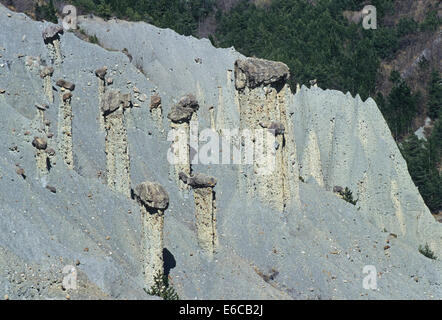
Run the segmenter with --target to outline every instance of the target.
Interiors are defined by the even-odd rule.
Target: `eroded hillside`
[[[280,63],[247,58],[232,49],[216,49],[207,40],[181,36],[170,30],[157,28],[147,24],[85,17],[78,20],[87,34],[96,36],[101,46],[83,41],[70,32],[62,32],[50,23],[37,22],[0,6],[0,106],[4,111],[0,123],[2,137],[0,175],[0,294],[12,299],[33,298],[150,298],[143,289],[148,286],[152,271],[162,268],[182,299],[356,299],[411,298],[438,299],[442,298],[440,261],[429,259],[418,252],[419,246],[427,243],[437,256],[441,256],[442,228],[432,217],[407,172],[406,165],[376,104],[341,92],[313,87],[289,88],[287,81],[287,67]],[[191,148],[185,143],[186,162],[176,166],[167,160],[172,141],[167,137],[171,129],[181,129],[188,138],[195,125],[224,137],[228,131],[236,128],[275,129],[275,175],[261,176],[257,165],[201,163],[204,157],[198,155],[199,163],[191,162]],[[75,267],[79,275],[80,290],[62,289],[63,269],[67,264]],[[378,272],[378,290],[367,290],[362,287],[365,265],[374,265]],[[333,192],[336,186],[349,187],[358,201],[355,207]]]

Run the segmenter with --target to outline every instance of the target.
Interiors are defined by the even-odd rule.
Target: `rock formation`
[[[47,149],[47,143],[46,139],[39,137],[34,137],[34,141],[33,139],[32,144],[35,148],[36,150],[36,164],[38,172],[38,176],[42,177],[43,176],[47,174],[49,169],[48,160],[47,154],[45,150]]]
[[[164,131],[163,125],[162,106],[162,102],[161,97],[157,94],[155,94],[151,96],[150,109],[150,113],[151,113],[154,120],[159,131],[162,132]]]
[[[196,173],[191,176],[187,176],[184,172],[180,172],[179,176],[182,181],[194,189],[195,213],[195,221],[199,246],[210,255],[214,253],[218,243],[216,224],[216,208],[214,188],[217,182],[215,178],[201,173]]]
[[[169,196],[163,187],[158,183],[146,181],[138,185],[134,191],[134,195],[141,208],[142,226],[143,233],[144,267],[145,285],[148,290],[154,283],[154,277],[159,273],[164,274],[164,266],[163,255],[164,243],[163,239],[164,219],[164,214],[169,204]]]
[[[106,132],[105,148],[106,156],[107,185],[113,190],[119,192],[129,197],[130,195],[130,165],[128,145],[127,134],[124,116],[124,110],[130,106],[130,94],[123,94],[118,91],[106,91],[103,98],[102,111],[104,125]]]
[[[72,95],[71,91],[75,89],[75,84],[72,83],[63,79],[59,79],[56,83],[57,86],[60,87],[60,101],[61,103],[59,107],[58,126],[58,140],[59,150],[63,160],[66,165],[69,169],[74,169],[72,126],[72,122],[73,116],[71,103],[72,101]]]
[[[161,257],[170,285],[185,299],[441,299],[442,268],[440,260],[432,260],[419,252],[419,246],[427,246],[441,259],[442,225],[434,220],[409,176],[406,164],[378,108],[372,99],[365,100],[337,91],[303,86],[292,95],[284,83],[284,71],[265,77],[252,76],[253,66],[237,72],[247,85],[236,90],[233,68],[236,60],[248,60],[232,48],[214,48],[209,40],[180,36],[170,30],[160,29],[143,22],[107,21],[94,17],[79,17],[79,24],[87,35],[96,35],[103,47],[83,41],[68,31],[62,37],[63,63],[51,65],[52,54],[42,42],[41,32],[49,23],[35,21],[0,5],[0,136],[0,199],[0,296],[12,299],[65,299],[68,292],[71,299],[152,299],[144,290],[151,282],[153,272],[143,281],[147,261],[156,261],[156,269],[162,271]],[[210,193],[200,193],[214,183],[209,181],[201,188],[193,188],[181,181],[190,191],[182,193],[169,174],[170,166],[166,159],[170,144],[163,135],[151,133],[156,124],[146,108],[132,109],[133,123],[124,128],[124,106],[130,106],[130,100],[122,97],[104,105],[100,111],[109,127],[101,133],[97,125],[97,88],[86,83],[96,76],[90,73],[104,64],[113,69],[115,91],[126,92],[128,81],[145,92],[160,92],[163,114],[169,114],[179,97],[191,92],[198,98],[198,126],[212,133],[210,107],[214,106],[215,129],[218,133],[240,128],[257,130],[271,138],[276,159],[289,159],[279,164],[275,159],[274,178],[255,174],[253,165],[217,165],[191,164],[194,171],[207,172],[216,177],[216,255],[209,259],[211,235],[207,239],[209,250],[201,250],[195,225],[195,196],[200,196],[201,213],[210,211]],[[47,177],[32,178],[39,175],[34,156],[40,150],[32,146],[33,136],[47,139],[46,155],[61,161],[64,152],[51,144],[51,135],[33,125],[35,119],[42,123],[34,104],[48,104],[43,116],[56,128],[64,125],[57,116],[60,109],[49,102],[36,69],[28,67],[22,57],[40,57],[55,69],[54,75],[77,84],[72,98],[64,87],[54,98],[61,105],[65,96],[75,110],[71,125],[74,130],[75,172],[64,165],[53,166]],[[114,191],[117,183],[124,182],[123,194],[130,190],[127,148],[130,148],[130,175],[141,180],[158,181],[171,197],[163,233],[163,242],[146,239],[153,234],[140,220],[138,203]],[[69,265],[78,271],[78,290],[62,291],[62,270]],[[165,201],[144,197],[145,217],[159,219],[158,211],[163,213]],[[378,290],[367,290],[362,287],[366,266],[375,267]],[[355,207],[332,193],[334,186],[348,187],[358,201]],[[111,169],[115,185],[102,184],[106,159],[111,166],[120,163],[119,169]],[[149,244],[155,245],[156,259],[147,258]],[[121,51],[126,47],[133,57],[132,64]],[[250,136],[253,146],[262,147],[260,140]],[[300,183],[298,169],[306,176],[305,183]],[[200,182],[189,179],[190,184],[200,186]],[[139,73],[135,62],[146,71]],[[301,206],[295,205],[298,193]],[[104,148],[114,153],[106,156]],[[195,57],[204,63],[195,63]]]
[[[235,85],[237,90],[243,90],[246,88],[253,89],[260,86],[265,87],[269,85],[275,86],[275,87],[279,85],[284,86],[290,76],[289,69],[284,63],[265,60],[263,59],[250,58],[243,60],[237,60],[235,63]]]
[[[60,49],[60,35],[63,34],[63,27],[58,25],[50,25],[43,30],[42,35],[44,42],[47,46],[50,52],[50,54],[56,64],[58,64],[62,62],[62,57]]]
[[[103,110],[103,106],[104,98],[106,87],[106,81],[105,77],[107,73],[107,67],[105,66],[95,71],[95,75],[97,76],[98,82],[98,106],[101,114],[101,110]],[[99,119],[100,130],[104,130],[104,117],[100,116]]]
[[[293,138],[292,120],[288,112],[288,108],[291,92],[286,82],[289,77],[289,68],[282,63],[253,58],[235,61],[235,85],[238,92],[238,97],[240,112],[240,129],[247,130],[252,134],[244,137],[244,145],[253,148],[253,166],[242,165],[240,172],[240,179],[245,179],[247,192],[251,196],[259,196],[262,201],[283,212],[288,204],[299,205],[298,176],[298,169],[296,163],[296,148]],[[244,159],[242,163],[247,164],[250,160]]]
[[[51,78],[53,74],[54,70],[53,67],[47,66],[41,70],[40,75],[44,82],[44,92],[49,102],[52,103],[54,102],[53,90],[52,87]]]
[[[175,178],[181,189],[187,189],[187,185],[182,182],[178,176],[180,172],[190,175],[191,171],[189,141],[190,143],[190,121],[197,121],[196,112],[199,108],[199,105],[196,99],[191,93],[179,99],[181,100],[172,108],[167,117],[171,122],[173,140],[171,148],[173,153],[174,171]]]

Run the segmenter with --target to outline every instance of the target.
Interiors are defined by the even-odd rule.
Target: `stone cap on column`
[[[159,209],[162,210],[167,209],[169,202],[169,198],[168,194],[164,188],[160,184],[153,182],[146,181],[138,185],[134,190],[134,194],[137,200],[143,205],[149,208]]]
[[[96,70],[95,71],[95,75],[101,79],[104,80],[107,73],[107,67],[105,66]]]
[[[244,59],[240,59],[235,62],[235,86],[237,90],[242,90],[247,87],[251,89],[261,86],[264,86],[277,83],[286,83],[289,78],[290,74],[288,66],[282,62],[278,62],[255,58],[248,58]]]
[[[41,150],[45,150],[47,147],[47,142],[45,138],[35,137],[34,136],[34,141],[33,139],[32,144],[36,149]]]
[[[180,99],[180,100],[172,109],[169,113],[167,117],[169,119],[174,123],[178,123],[189,122],[194,112],[195,112],[199,109],[199,105],[194,95],[188,94]]]
[[[184,172],[180,172],[179,175],[180,180],[181,180],[185,183],[193,188],[205,188],[210,187],[214,188],[217,183],[217,179],[213,177],[202,173],[196,173],[190,176],[187,176]]]
[[[71,82],[67,81],[63,79],[59,79],[58,81],[57,79],[56,85],[65,89],[72,91],[75,89],[75,84]]]
[[[45,78],[47,76],[52,76],[54,72],[54,68],[50,66],[45,66],[40,72],[40,76],[41,78]]]
[[[62,34],[63,34],[64,31],[62,26],[58,25],[50,25],[43,30],[42,35],[44,42],[47,43],[53,42],[55,40],[59,39],[59,35]]]

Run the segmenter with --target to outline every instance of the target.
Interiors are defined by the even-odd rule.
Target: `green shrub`
[[[419,252],[428,258],[435,260],[438,258],[434,255],[434,252],[430,249],[428,244],[426,244],[423,248],[420,244],[419,248]]]
[[[353,197],[352,193],[348,187],[346,187],[344,191],[342,193],[343,200],[344,200],[349,203],[353,205],[356,205],[358,201],[359,200],[354,200]]]
[[[419,25],[416,21],[411,18],[401,18],[397,26],[397,32],[400,37],[410,34],[415,34],[418,30]]]
[[[174,288],[169,285],[168,277],[159,271],[154,278],[154,282],[155,282],[149,290],[144,289],[147,294],[161,297],[165,300],[179,300],[179,297]]]
[[[105,19],[109,19],[110,18],[112,14],[112,10],[110,4],[105,1],[106,0],[101,0],[97,7],[97,14],[103,18]]]
[[[420,26],[421,30],[424,31],[436,31],[437,29],[441,23],[440,19],[436,10],[431,10],[433,11],[428,12],[425,19]]]
[[[88,36],[88,40],[90,43],[97,44],[99,45],[99,41],[96,35],[92,35],[94,36]]]
[[[437,119],[442,107],[442,80],[440,75],[438,71],[433,71],[431,74],[431,78],[428,90],[428,114],[432,120]]]

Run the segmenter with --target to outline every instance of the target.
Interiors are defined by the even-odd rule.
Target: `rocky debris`
[[[33,70],[35,68],[39,68],[40,66],[41,61],[40,57],[26,56],[25,59],[25,66],[29,67],[30,70]]]
[[[118,109],[120,105],[120,93],[117,91],[110,91],[105,93],[102,106],[102,111],[104,115],[110,114],[111,113]]]
[[[147,100],[147,96],[146,94],[142,94],[138,96],[138,100],[141,102],[145,102]]]
[[[169,119],[174,123],[178,123],[189,122],[194,112],[195,112],[199,109],[199,105],[194,95],[188,94],[180,99],[180,100],[172,109],[169,113],[167,117]]]
[[[120,105],[122,105],[124,109],[125,108],[129,108],[131,105],[131,97],[130,93],[126,93],[122,94],[120,91],[111,90],[113,91],[106,91],[103,98],[102,108],[102,112],[104,115],[108,115],[119,109]]]
[[[210,187],[213,188],[217,184],[217,180],[213,177],[202,173],[196,173],[190,176],[187,176],[184,172],[180,172],[179,175],[179,179],[183,181],[185,183],[193,188],[206,188]]]
[[[163,210],[167,208],[169,204],[169,197],[167,193],[163,187],[159,184],[154,182],[148,182],[148,181],[140,184],[135,188],[134,193],[138,201],[142,203],[145,206],[152,208]]]
[[[46,139],[38,137],[34,137],[34,139],[32,143],[33,146],[39,150],[46,150],[47,146],[47,142]]]
[[[41,105],[39,104],[35,104],[35,106],[38,110],[45,111],[48,109],[48,105],[46,104]]]
[[[52,186],[48,185],[46,185],[46,190],[47,188],[50,192],[55,193],[57,192],[56,188]]]
[[[289,69],[287,65],[281,62],[278,62],[255,58],[249,58],[245,59],[240,59],[235,62],[235,85],[237,90],[242,90],[247,87],[251,89],[261,86],[272,85],[278,83],[285,83],[289,78]]]
[[[56,85],[65,89],[72,91],[75,89],[75,84],[71,82],[67,81],[63,79],[59,79],[56,83]]]
[[[128,52],[127,48],[123,48],[122,50],[122,54],[123,52],[128,58],[130,63],[131,61],[132,63],[133,58],[131,54]]]
[[[283,135],[285,131],[285,127],[284,127],[283,123],[282,123],[278,121],[264,121],[266,122],[261,122],[259,123],[262,128],[265,128],[269,130],[274,133],[275,137],[277,135]]]
[[[122,95],[121,93],[121,98],[120,100],[122,104],[123,108],[127,108],[131,107],[132,103],[131,98],[131,94],[129,93],[123,93]]]
[[[17,174],[21,176],[25,179],[26,178],[25,171],[23,168],[19,167],[17,167],[16,172]]]
[[[56,25],[50,25],[43,30],[42,35],[43,38],[45,43],[49,43],[59,39],[59,35],[62,34],[63,34],[64,31],[62,26]]]
[[[397,239],[398,236],[397,235],[393,233],[389,233],[388,239],[390,239],[388,240]]]
[[[56,152],[53,148],[48,148],[46,151],[47,155],[52,157],[55,156]]]
[[[161,105],[161,97],[157,94],[155,94],[151,96],[150,110],[151,109],[159,108]]]
[[[95,75],[101,79],[102,80],[104,80],[107,73],[107,67],[105,66],[96,70],[95,71]]]
[[[53,75],[54,71],[54,68],[50,66],[47,66],[43,68],[42,69],[40,72],[40,76],[41,78],[45,78],[45,77],[49,76],[49,77]]]
[[[340,186],[334,186],[333,188],[333,192],[337,194],[342,194],[344,192],[344,188]]]

